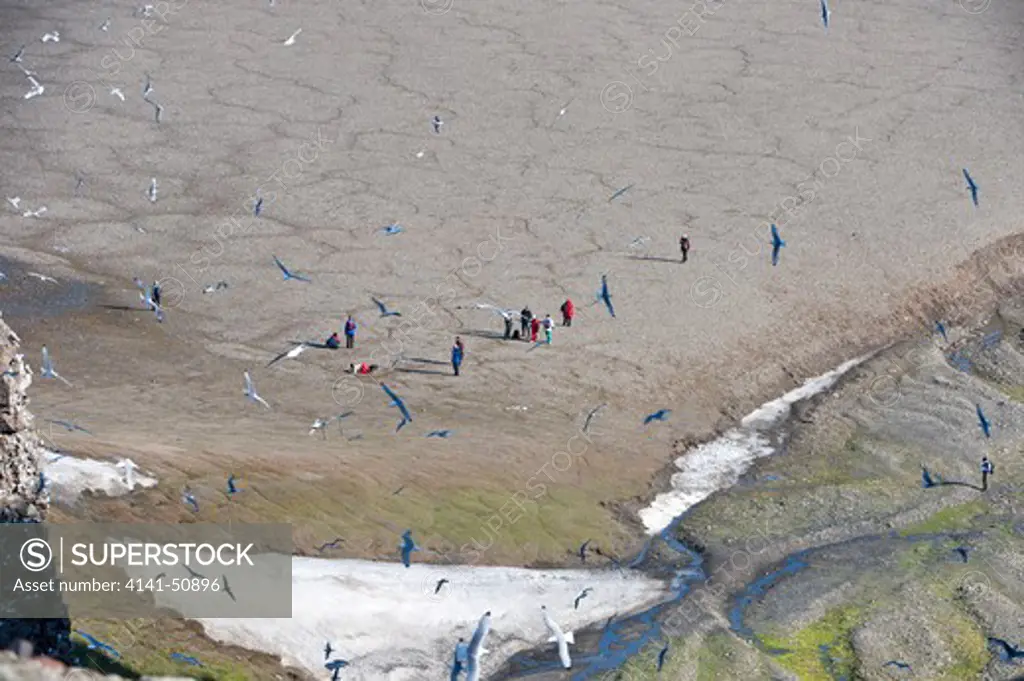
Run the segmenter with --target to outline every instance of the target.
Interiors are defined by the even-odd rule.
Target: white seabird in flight
[[[111,19],[107,18],[99,28],[102,31],[107,32],[111,23]]]
[[[38,218],[42,216],[47,210],[47,206],[43,206],[38,209],[34,211],[29,210],[23,211],[23,217],[33,217]]]
[[[41,38],[41,42],[45,43],[50,42],[60,42],[60,35],[58,31],[53,32],[44,34]]]
[[[157,182],[156,178],[151,178],[151,182],[147,191],[147,195],[149,199],[152,203],[155,203],[157,199]]]
[[[296,345],[290,349],[274,357],[265,367],[269,367],[283,359],[293,359],[297,357],[310,346],[304,342]]]
[[[16,196],[17,197],[7,197],[6,199],[9,204],[17,210],[21,201],[21,198]]]
[[[10,61],[16,63],[21,63],[23,55],[26,46],[22,45],[14,55],[10,57]]]
[[[54,278],[49,276],[34,272],[26,272],[27,276],[30,276],[38,279],[46,283],[60,283]]]
[[[244,371],[245,388],[244,393],[247,399],[255,403],[263,404],[268,410],[272,408],[270,406],[256,391],[253,382],[248,371]]]
[[[29,92],[24,95],[25,100],[44,94],[45,88],[35,79],[34,74],[26,73],[27,80],[29,80],[33,87]]]
[[[153,91],[150,75],[145,73],[146,79],[143,88],[142,93],[144,99]]]
[[[110,95],[118,97],[123,103],[125,101],[125,97],[121,89],[117,87],[112,87],[110,91]]]
[[[42,359],[41,378],[53,378],[58,379],[65,383],[66,385],[71,386],[72,384],[54,370],[47,347],[44,345],[42,348]]]
[[[283,42],[283,46],[290,46],[294,44],[298,35],[301,33],[303,29],[299,28],[290,36]]]
[[[574,639],[573,632],[565,634],[557,624],[552,620],[547,611],[545,606],[541,606],[543,617],[548,630],[552,634],[548,641],[557,643],[558,650],[560,659],[564,668],[569,670],[572,666],[572,662],[568,649],[568,644],[575,644]]]

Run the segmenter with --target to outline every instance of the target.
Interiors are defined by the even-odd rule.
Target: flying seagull
[[[970,191],[973,204],[977,207],[978,205],[978,187],[973,180],[967,169],[965,167],[962,171],[967,183],[967,187]]]
[[[474,306],[478,309],[484,309],[489,310],[500,316],[504,319],[513,319],[517,313],[517,311],[510,309],[506,309],[500,308],[494,305],[482,303],[479,303]]]
[[[182,502],[192,507],[192,509],[195,513],[199,513],[199,506],[195,497],[191,490],[186,486],[182,491],[182,496],[181,498]]]
[[[659,421],[663,422],[667,420],[667,416],[671,413],[671,410],[665,409],[661,409],[653,413],[647,415],[644,419],[643,424],[647,425],[655,421]]]
[[[308,435],[311,436],[317,431],[321,432],[323,439],[326,439],[326,429],[330,422],[330,419],[317,418],[311,425]]]
[[[402,415],[402,419],[399,423],[396,429],[396,432],[402,428],[405,425],[413,420],[403,400],[394,393],[387,385],[382,383],[381,386],[384,391],[392,401],[389,406],[393,406],[397,407]]]
[[[592,540],[589,539],[582,543],[578,550],[577,555],[580,557],[581,563],[585,563],[587,551],[588,547]]]
[[[158,124],[161,122],[162,114],[164,107],[158,103],[153,100],[147,99],[147,102],[154,107],[155,113],[155,120]]]
[[[152,203],[156,203],[157,197],[158,187],[156,177],[150,179],[151,181],[149,187],[147,191],[147,196]]]
[[[260,215],[264,201],[263,197],[257,197],[253,208],[254,216],[257,217]]]
[[[574,599],[574,610],[578,610],[579,603],[588,596],[592,589],[588,587],[583,589],[578,596]]]
[[[44,345],[42,348],[42,363],[41,378],[46,378],[57,379],[65,383],[66,385],[71,386],[71,383],[61,376],[56,372],[51,361],[47,347]]]
[[[318,547],[317,546],[317,550],[321,553],[328,548],[339,548],[339,545],[344,542],[344,539],[340,537],[336,537],[335,539],[329,542],[326,542]]]
[[[464,638],[460,637],[455,648],[452,667],[449,681],[459,681],[461,674],[468,659],[468,650],[469,646],[464,642]]]
[[[555,119],[555,121],[551,124],[553,125],[562,117],[567,113],[568,108],[573,102],[576,98],[572,98],[559,110],[558,114]]]
[[[820,0],[821,16],[822,21],[823,25],[827,32],[828,27],[831,13],[826,0]]]
[[[227,580],[226,575],[222,574],[221,581],[225,592],[233,601],[237,602],[237,599],[233,593],[229,585]]]
[[[310,346],[307,343],[303,342],[279,354],[272,359],[265,367],[269,367],[283,359],[295,359]]]
[[[34,272],[27,272],[26,275],[36,278],[45,283],[60,283],[54,278],[49,276]]]
[[[572,663],[568,648],[569,643],[574,645],[574,639],[573,632],[565,634],[557,624],[552,620],[547,611],[545,606],[541,606],[544,621],[551,635],[547,642],[556,642],[560,659],[564,668],[569,670],[572,666]]]
[[[666,642],[666,644],[660,651],[657,658],[657,670],[659,673],[662,669],[664,664],[665,658],[669,650],[669,646]]]
[[[329,660],[330,655],[333,649],[329,641],[325,642],[324,653],[324,659],[325,661]]]
[[[109,28],[111,23],[111,19],[107,18],[99,28],[102,31],[107,32]]]
[[[454,432],[451,430],[444,429],[446,430],[435,430],[428,433],[426,437],[448,438]]]
[[[387,235],[395,235],[403,232],[404,228],[398,223],[393,223],[386,226],[381,227],[379,231]]]
[[[601,288],[598,294],[599,300],[603,301],[606,307],[613,318],[616,316],[614,310],[611,300],[611,295],[608,287],[606,274],[601,276]]]
[[[121,654],[111,646],[100,641],[91,635],[81,630],[75,629],[74,632],[84,639],[87,643],[87,648],[90,650],[98,650],[108,652],[120,659]]]
[[[13,208],[17,210],[21,201],[21,197],[6,197],[7,202],[11,204]]]
[[[610,202],[626,193],[630,189],[634,186],[634,184],[630,184],[618,190],[610,197],[608,201]]]
[[[941,335],[944,341],[948,342],[947,330],[944,325],[941,321],[936,321],[935,325],[937,330]]]
[[[338,670],[349,665],[348,661],[341,659],[335,659],[325,664],[325,668],[337,674]]]
[[[650,241],[650,237],[646,236],[641,236],[636,238],[627,245],[627,248],[631,249],[635,249],[640,247],[644,245]]]
[[[411,556],[412,552],[420,551],[420,549],[415,543],[411,536],[412,530],[406,530],[402,535],[402,544],[400,545],[401,557],[403,564],[406,568],[409,568],[411,564]]]
[[[933,479],[929,471],[922,465],[922,488],[927,489],[932,487],[937,486],[938,483]]]
[[[83,427],[69,421],[48,419],[50,423],[64,427],[69,432],[79,431],[91,435],[93,434]]]
[[[174,652],[169,655],[171,659],[183,662],[192,666],[202,667],[203,665],[197,658],[190,656],[178,652]]]
[[[255,403],[259,403],[266,407],[269,411],[271,407],[262,397],[258,395],[254,387],[252,380],[248,371],[243,372],[245,384],[244,394],[246,398]]]
[[[386,306],[383,302],[376,298],[371,298],[380,311],[380,317],[397,316],[401,316],[401,313],[399,312],[388,310]]]
[[[438,580],[435,587],[434,595],[437,595],[445,583],[450,583],[447,578],[443,578]]]
[[[968,563],[968,553],[969,549],[963,546],[959,546],[953,549],[961,558],[964,563]]]
[[[302,28],[299,28],[290,36],[283,42],[283,45],[288,46],[295,44],[296,39],[298,35],[302,32]]]
[[[596,407],[589,412],[585,420],[582,430],[586,434],[589,430],[590,425],[594,417],[598,414],[600,410],[607,406],[606,404],[601,404]]]
[[[999,650],[999,657],[1004,660],[1011,660],[1020,658],[1024,658],[1024,651],[1010,644],[1002,639],[990,637],[987,640],[989,645],[996,646]]]
[[[142,95],[144,99],[153,91],[150,74],[146,73],[145,76],[145,81],[143,85],[142,91]]]
[[[782,240],[779,234],[777,226],[773,223],[771,225],[772,249],[772,265],[776,266],[778,263],[780,249],[786,245],[786,242]]]
[[[432,125],[435,133],[439,135],[442,125],[443,127],[444,123],[439,116],[435,115],[432,120]]]
[[[27,210],[23,212],[23,217],[33,217],[37,218],[42,216],[47,210],[47,206],[43,206],[38,209],[34,211]]]
[[[227,492],[230,496],[238,492],[238,489],[235,484],[236,477],[232,474],[230,474],[227,483]]]
[[[484,642],[490,630],[491,622],[491,612],[487,611],[482,617],[470,641],[467,652],[467,676],[466,681],[479,681],[480,677],[480,657],[487,652],[483,647]]]
[[[990,432],[990,423],[985,416],[981,407],[980,404],[976,404],[976,411],[979,423],[979,424],[987,439],[991,437]]]
[[[41,42],[45,43],[50,42],[60,42],[60,34],[57,30],[53,32],[44,34],[41,38]]]
[[[24,99],[30,99],[44,93],[45,89],[35,78],[33,74],[26,74],[26,78],[29,80],[33,87],[29,92],[24,95]]]
[[[8,59],[13,63],[21,63],[26,46],[22,45],[17,51],[14,55],[13,55]]]
[[[209,294],[229,287],[227,282],[222,280],[214,284],[209,285],[204,288],[202,292],[205,294]]]
[[[296,280],[311,283],[311,279],[303,275],[293,273],[274,255],[273,260],[282,273],[285,281],[292,280]]]

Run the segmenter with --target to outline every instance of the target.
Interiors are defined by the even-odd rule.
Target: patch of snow
[[[285,664],[302,667],[318,674],[326,674],[323,650],[326,641],[335,649],[330,659],[341,658],[351,662],[344,670],[343,679],[406,681],[448,678],[453,652],[460,636],[468,642],[482,614],[492,612],[492,629],[484,646],[490,653],[483,658],[484,677],[516,652],[547,641],[549,636],[539,606],[546,605],[553,618],[567,632],[663,601],[670,596],[665,583],[636,573],[586,570],[535,570],[501,567],[442,566],[414,563],[410,569],[398,563],[295,557],[292,563],[292,619],[200,619],[208,635],[216,640],[281,656]],[[574,599],[586,586],[594,589],[574,611]],[[435,595],[436,584],[442,577],[451,580]]]
[[[719,490],[735,485],[756,459],[775,453],[766,433],[788,417],[794,404],[831,388],[844,374],[870,357],[866,355],[846,362],[835,369],[820,376],[809,379],[801,386],[763,405],[742,419],[738,427],[729,430],[715,440],[693,447],[676,460],[675,465],[680,470],[671,477],[671,491],[658,495],[648,507],[640,511],[639,516],[650,536],[662,531],[687,510]]]
[[[74,503],[85,492],[101,493],[111,497],[124,496],[134,491],[135,487],[150,488],[156,486],[158,480],[138,473],[136,465],[129,459],[123,459],[117,463],[72,457],[47,450],[42,468],[52,499],[59,503]]]

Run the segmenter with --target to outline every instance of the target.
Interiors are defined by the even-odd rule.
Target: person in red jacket
[[[567,299],[560,308],[563,316],[563,323],[562,325],[567,327],[571,325],[574,314],[574,306],[571,299]]]
[[[541,321],[537,317],[533,317],[530,323],[531,341],[532,342],[536,343],[541,325]]]

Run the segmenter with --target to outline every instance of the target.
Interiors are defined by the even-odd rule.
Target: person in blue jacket
[[[455,376],[460,376],[460,369],[464,356],[464,346],[461,338],[457,336],[451,351],[451,361]]]

